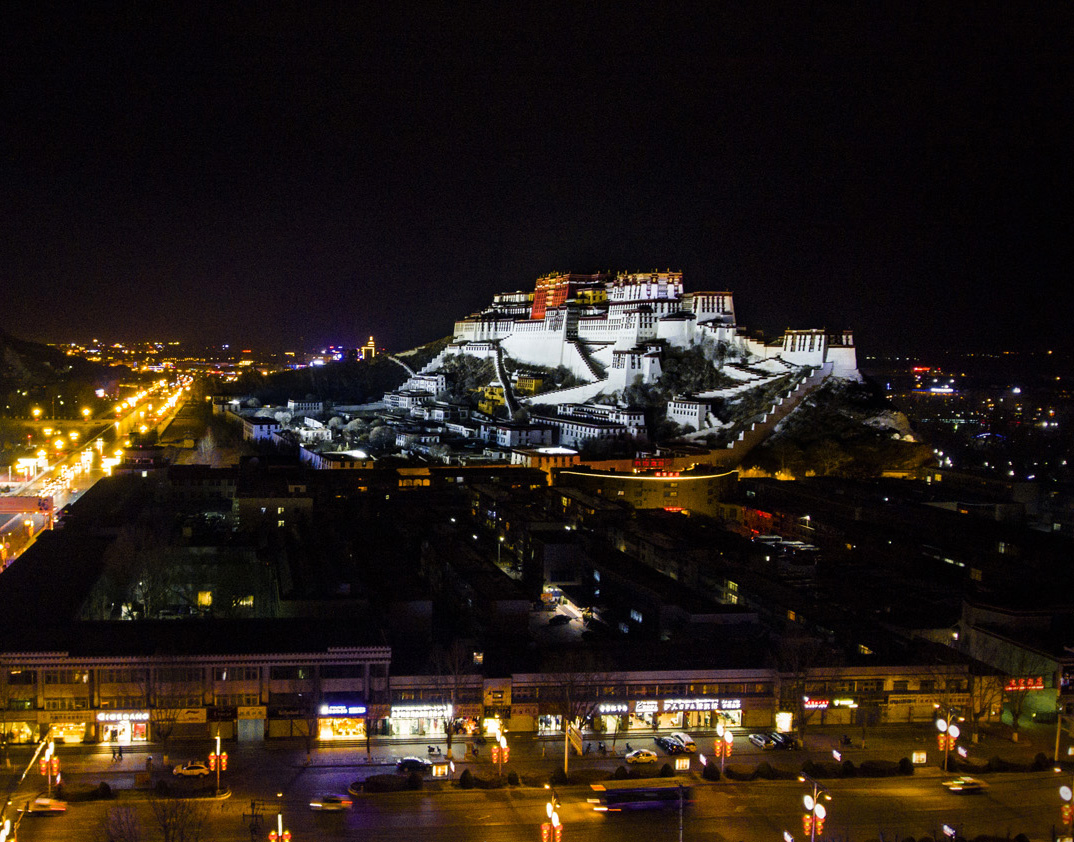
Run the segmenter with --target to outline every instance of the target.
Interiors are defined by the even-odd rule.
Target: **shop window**
[[[237,607],[248,608],[252,609],[254,606],[254,596],[250,594],[237,599],[235,603]]]
[[[7,701],[6,709],[12,711],[27,711],[33,709],[33,699],[29,698],[9,698]]]
[[[44,677],[44,683],[47,685],[76,684],[87,684],[89,677],[88,671],[82,670],[50,670],[45,672]]]
[[[894,680],[892,686],[892,692],[897,693],[904,693],[908,692],[909,686],[909,682],[906,680]]]
[[[8,672],[7,681],[7,685],[32,685],[36,683],[36,671],[32,670],[16,670]]]
[[[270,678],[274,680],[308,680],[312,678],[313,672],[312,667],[295,665],[293,666],[275,666],[270,668]]]
[[[360,679],[364,680],[365,675],[364,666],[359,664],[353,665],[345,665],[325,666],[321,668],[321,674],[323,679]]]

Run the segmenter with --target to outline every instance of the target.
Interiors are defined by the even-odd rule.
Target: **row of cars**
[[[792,750],[800,747],[798,741],[790,734],[775,731],[750,734],[748,737],[750,743],[764,750],[776,749],[785,750]]]
[[[675,732],[669,735],[654,737],[654,743],[671,756],[686,753],[693,753],[697,751],[697,745],[690,736],[683,732]],[[656,752],[648,749],[631,750],[628,742],[624,760],[629,764],[638,764],[655,763],[658,759]]]

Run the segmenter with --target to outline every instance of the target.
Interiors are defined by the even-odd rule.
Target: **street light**
[[[1062,820],[1070,832],[1068,835],[1074,835],[1074,780],[1071,786],[1064,785],[1059,787],[1059,794],[1065,803],[1061,807]],[[1057,767],[1055,771],[1060,772],[1063,771]]]
[[[730,729],[726,727],[723,721],[719,721],[716,728],[718,738],[714,742],[714,753],[721,758],[721,778],[724,771],[726,758],[732,754],[734,738]]]
[[[936,726],[939,732],[938,738],[941,746],[944,750],[943,770],[946,774],[948,770],[948,757],[950,749],[953,745],[960,735],[960,730],[957,724],[952,721],[952,715],[956,709],[948,707],[946,718],[941,717],[936,720]],[[940,706],[934,703],[934,708],[938,710]],[[964,718],[960,717],[958,721],[964,721]]]
[[[541,842],[562,842],[563,828],[559,815],[560,802],[555,790],[551,785],[546,783],[545,788],[551,790],[551,800],[546,803],[546,815],[549,820],[541,825]]]
[[[805,832],[809,834],[811,842],[815,842],[817,832],[823,833],[823,827],[827,812],[826,808],[820,801],[821,796],[828,801],[832,799],[829,791],[815,780],[806,774],[801,774],[798,778],[800,782],[806,782],[812,786],[812,794],[803,795],[803,803],[807,812],[803,817],[803,825]]]

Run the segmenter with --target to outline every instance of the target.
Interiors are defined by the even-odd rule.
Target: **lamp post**
[[[823,833],[823,827],[827,812],[825,807],[819,800],[823,796],[824,800],[831,801],[831,794],[827,789],[809,776],[801,773],[798,780],[812,785],[812,793],[803,796],[803,803],[807,812],[803,817],[803,824],[805,832],[809,834],[811,842],[815,842],[817,832]]]
[[[497,543],[497,567],[501,567],[501,562],[502,548],[504,541],[504,536],[499,536]]]
[[[955,708],[948,707],[946,718],[941,717],[936,720],[936,726],[939,732],[939,739],[944,750],[943,770],[946,774],[948,770],[948,758],[950,749],[961,733],[957,724],[952,721]],[[937,704],[933,707],[938,710],[940,706]]]
[[[1064,802],[1061,807],[1061,813],[1063,822],[1069,831],[1068,835],[1074,835],[1074,780],[1071,785],[1064,785],[1060,786],[1059,791],[1060,796]],[[1063,771],[1057,767],[1055,771],[1060,772]]]
[[[291,838],[290,830],[284,830],[282,818],[282,812],[279,812],[277,816],[277,829],[270,832],[269,837],[270,842],[290,842]]]
[[[721,778],[723,775],[726,757],[730,756],[732,752],[734,739],[733,734],[730,729],[726,727],[721,720],[717,725],[717,740],[714,741],[714,747],[715,753],[721,758]]]
[[[548,821],[541,824],[541,842],[562,842],[563,826],[559,816],[560,801],[555,790],[549,783],[544,786],[551,791],[551,800],[546,803],[546,814]]]

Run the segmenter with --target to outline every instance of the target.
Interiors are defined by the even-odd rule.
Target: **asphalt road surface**
[[[536,786],[496,790],[462,790],[447,782],[434,782],[424,791],[356,795],[352,811],[324,814],[310,810],[309,801],[322,793],[344,793],[354,779],[393,770],[391,757],[382,765],[302,765],[300,753],[265,751],[240,755],[223,778],[232,793],[230,799],[201,801],[210,832],[202,837],[219,841],[266,839],[280,811],[294,842],[362,837],[369,842],[395,842],[412,839],[447,839],[471,842],[538,841],[549,792]],[[989,776],[990,789],[979,795],[955,795],[941,788],[942,774],[938,769],[920,770],[911,778],[825,780],[831,793],[824,839],[845,841],[930,835],[941,839],[945,823],[967,838],[984,833],[1003,835],[1025,832],[1034,840],[1051,839],[1052,824],[1059,821],[1058,785],[1070,781],[1053,773],[1020,773]],[[683,812],[683,838],[733,842],[782,840],[784,830],[801,841],[804,784],[792,781],[709,784],[691,773],[694,801]],[[129,807],[136,811],[145,829],[144,838],[155,838],[157,830],[149,796],[132,793],[135,767],[145,761],[136,754],[121,771],[88,770],[67,775],[68,788],[92,787],[100,780],[110,780],[120,796],[112,802],[71,802],[66,814],[54,817],[27,817],[18,830],[21,840],[100,840],[100,825],[108,808]],[[565,841],[638,839],[653,842],[679,839],[678,810],[600,815],[587,802],[588,788],[572,785],[559,790]],[[12,800],[16,807],[42,789],[42,780],[32,772]],[[211,785],[212,780],[181,780],[160,772],[156,776],[188,790]],[[548,760],[541,769],[545,775],[555,764]],[[485,762],[481,771],[488,775],[491,765]]]

